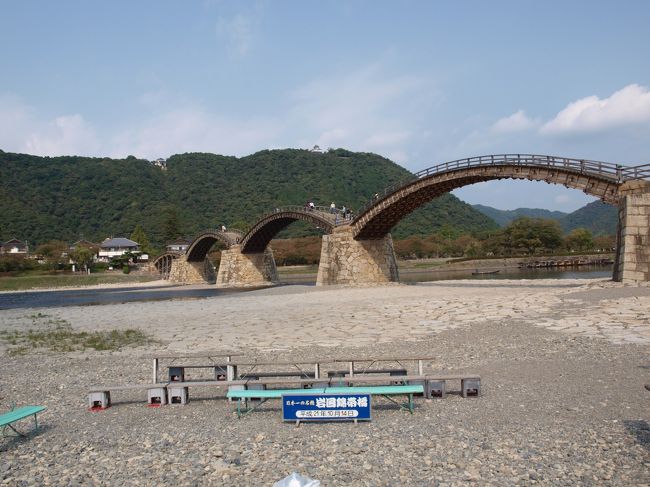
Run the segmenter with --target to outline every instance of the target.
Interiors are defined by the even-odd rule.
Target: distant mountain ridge
[[[618,221],[618,211],[616,207],[599,201],[594,201],[579,209],[570,213],[542,209],[520,208],[513,210],[502,210],[479,204],[471,205],[476,209],[496,222],[500,227],[504,227],[514,220],[522,217],[551,219],[558,220],[565,234],[577,228],[586,228],[595,235],[615,235]]]
[[[512,221],[522,217],[551,219],[560,220],[569,214],[559,211],[555,211],[543,209],[520,208],[513,210],[500,210],[492,207],[476,204],[472,207],[491,218],[501,227],[505,227]]]

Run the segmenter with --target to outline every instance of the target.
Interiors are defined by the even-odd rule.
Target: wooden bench
[[[227,381],[197,381],[171,382],[166,385],[170,404],[186,404],[189,400],[189,388],[202,387],[228,387],[228,391],[241,390],[259,391],[266,390],[267,385],[285,386],[290,385],[297,385],[304,388],[311,388],[315,386],[325,386],[329,385],[329,380],[313,378],[306,379],[300,378],[287,378],[282,377],[278,378],[246,379]],[[304,389],[298,389],[304,391]]]
[[[19,436],[26,436],[26,434],[22,433],[15,428],[13,424],[22,419],[33,416],[34,420],[34,431],[38,430],[37,414],[45,410],[46,406],[25,406],[18,408],[13,408],[9,411],[0,415],[0,426],[2,426],[2,436],[8,436],[4,433],[8,427],[10,429]]]
[[[362,364],[366,364],[365,369],[368,369],[377,363],[394,363],[405,369],[404,362],[415,362],[417,365],[417,375],[424,375],[424,362],[426,361],[430,362],[436,360],[438,357],[424,356],[414,356],[410,357],[402,356],[397,357],[386,355],[387,356],[362,357],[339,358],[332,361],[336,363],[348,363],[349,375],[353,376],[358,371],[360,373],[364,373],[364,367]]]
[[[380,395],[397,405],[402,409],[408,410],[412,414],[414,409],[413,394],[421,394],[425,391],[423,385],[393,385],[391,386],[377,386],[333,387],[315,388],[309,391],[309,394],[361,394]],[[229,390],[227,394],[228,399],[237,399],[237,414],[239,418],[248,414],[256,409],[270,399],[280,398],[284,395],[301,394],[306,392],[302,389],[279,389],[249,390]],[[398,403],[390,396],[405,395],[409,398],[406,405]],[[260,399],[261,401],[258,405],[253,408],[249,408],[247,403],[249,399]],[[242,402],[245,404],[242,409]]]
[[[443,398],[446,394],[446,382],[449,381],[459,380],[461,384],[461,395],[466,398],[469,397],[478,397],[480,393],[481,376],[474,374],[428,374],[424,375],[411,375],[386,377],[353,375],[352,377],[348,376],[336,379],[341,383],[351,384],[370,383],[386,383],[388,380],[394,384],[399,382],[424,385],[424,393],[425,397],[430,398],[434,397]],[[331,383],[335,383],[334,378]]]
[[[111,406],[111,391],[147,390],[147,401],[149,406],[161,406],[167,404],[166,383],[158,383],[156,384],[140,384],[117,386],[93,386],[88,391],[88,398],[89,410],[94,411],[103,410]]]
[[[153,383],[158,383],[158,374],[159,362],[162,360],[169,360],[173,362],[179,359],[206,359],[211,361],[213,365],[218,365],[218,358],[219,362],[224,359],[228,363],[232,361],[232,357],[241,356],[244,354],[232,351],[204,351],[206,352],[192,353],[180,353],[172,354],[163,352],[149,357],[153,359]]]
[[[353,371],[353,375],[374,374],[388,374],[392,376],[403,376],[407,375],[407,368],[383,368],[381,369],[356,369]],[[327,372],[329,378],[338,377],[344,377],[349,374],[349,370],[335,370],[331,371]]]
[[[252,372],[239,375],[239,379],[244,380],[248,379],[251,380],[258,380],[262,378],[287,377],[294,377],[310,379],[315,379],[315,372],[287,371],[282,371],[280,372]]]
[[[218,380],[221,381],[226,380],[228,373],[228,368],[227,364],[218,364],[210,363],[212,364],[172,365],[167,366],[168,370],[168,377],[170,382],[176,381],[181,382],[188,381],[185,377],[185,369],[214,369],[214,380]],[[202,381],[206,379],[198,379]]]

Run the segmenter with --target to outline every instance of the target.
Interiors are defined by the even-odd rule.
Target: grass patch
[[[157,342],[141,331],[136,329],[116,330],[96,332],[75,332],[68,321],[64,320],[51,318],[47,315],[39,313],[30,317],[37,328],[24,331],[0,331],[0,340],[8,345],[7,349],[10,356],[22,355],[34,350],[43,349],[61,353],[93,349],[99,351],[116,351],[126,347],[136,347]]]
[[[160,276],[138,275],[110,274],[99,273],[97,274],[64,274],[60,275],[38,274],[29,273],[21,276],[0,277],[0,291],[9,291],[45,288],[70,287],[85,286],[102,284],[129,283],[135,283],[146,282],[160,279]]]

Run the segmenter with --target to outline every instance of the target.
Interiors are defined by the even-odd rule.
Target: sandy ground
[[[280,350],[298,346],[360,346],[399,340],[416,341],[448,329],[489,322],[507,323],[513,320],[566,333],[603,338],[614,343],[650,343],[650,286],[626,286],[606,280],[460,280],[427,283],[356,288],[336,287],[286,286],[206,299],[156,301],[94,306],[8,310],[0,312],[0,329],[23,328],[31,323],[30,315],[39,312],[70,322],[73,328],[81,330],[142,329],[162,342],[164,349],[177,351],[235,349]]]

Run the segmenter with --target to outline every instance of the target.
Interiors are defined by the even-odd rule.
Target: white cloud
[[[195,107],[187,107],[167,112],[159,116],[144,120],[139,126],[129,128],[119,133],[115,138],[111,155],[115,157],[123,157],[128,154],[151,159],[184,152],[214,152],[226,155],[245,155],[256,150],[273,146],[279,130],[274,120],[256,119],[237,120],[232,118],[217,116]]]
[[[571,198],[566,194],[560,194],[556,196],[555,195],[554,202],[558,205],[564,205],[570,202]]]
[[[10,94],[2,94],[0,98],[0,148],[7,151],[22,152],[45,156],[54,156],[66,154],[75,155],[99,155],[99,144],[94,128],[86,122],[81,114],[61,115],[48,120],[44,118],[17,96]]]
[[[529,118],[525,113],[523,109],[516,112],[495,122],[490,129],[491,132],[497,134],[503,134],[516,132],[520,132],[532,129],[538,125],[539,121]]]
[[[216,26],[216,31],[219,38],[227,43],[227,47],[237,56],[242,57],[246,56],[250,51],[254,44],[261,24],[263,11],[262,4],[258,2],[251,11],[246,14],[239,13],[229,18],[220,17],[217,21]]]
[[[424,80],[413,76],[386,76],[380,65],[370,65],[341,76],[335,76],[311,82],[293,91],[290,100],[291,105],[287,118],[287,124],[304,134],[310,134],[313,140],[322,147],[345,147],[356,150],[393,154],[399,157],[401,163],[408,159],[408,146],[414,135],[423,132],[417,127],[418,107],[437,95]]]
[[[123,119],[118,127],[103,126],[101,133],[81,114],[42,116],[18,99],[0,96],[0,146],[3,150],[26,152],[42,155],[56,155],[71,154],[122,157],[129,155],[151,159],[177,153],[201,151],[240,156],[264,149],[278,147],[298,147],[309,148],[316,144],[324,148],[339,147],[379,153],[405,164],[413,153],[412,145],[425,138],[418,121],[418,107],[437,96],[424,80],[410,76],[388,76],[380,65],[370,65],[339,76],[321,77],[291,91],[285,96],[284,105],[265,116],[246,116],[230,113],[209,111],[194,101],[160,87],[145,91],[135,99],[140,108],[137,119]]]
[[[97,154],[99,146],[94,130],[84,119],[80,114],[57,116],[53,121],[28,136],[25,142],[25,146],[28,153],[38,155],[59,155],[64,154],[87,155]]]
[[[594,95],[571,102],[552,119],[541,127],[540,134],[559,134],[581,132],[595,132],[638,123],[650,122],[650,91],[645,87],[635,84],[630,84],[607,98],[601,99]]]
[[[363,141],[362,144],[367,147],[376,148],[388,147],[402,144],[408,140],[411,134],[407,131],[400,130],[392,132],[381,132],[372,134]]]

